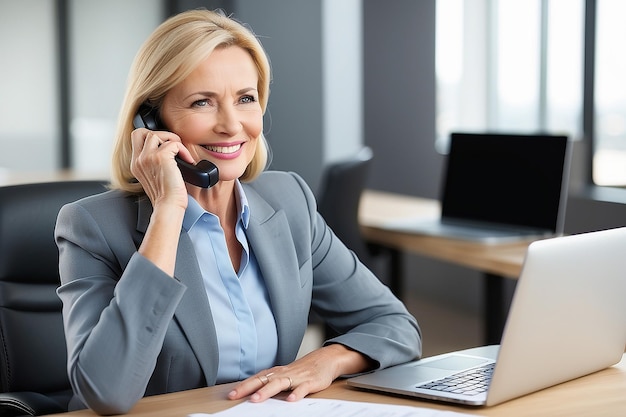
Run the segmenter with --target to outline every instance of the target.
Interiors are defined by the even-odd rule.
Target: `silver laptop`
[[[348,385],[383,392],[471,405],[493,405],[603,369],[621,361],[626,345],[626,227],[602,231],[547,239],[534,242],[529,246],[522,272],[518,281],[500,345],[487,346],[439,355],[348,379]],[[461,380],[457,386],[453,379]]]
[[[450,137],[450,148],[446,159],[440,201],[442,215],[438,218],[411,218],[391,221],[384,226],[396,230],[491,243],[562,235],[567,194],[570,154],[567,136],[535,134],[452,133]]]

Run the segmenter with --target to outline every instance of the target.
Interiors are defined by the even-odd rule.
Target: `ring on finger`
[[[287,378],[289,381],[289,385],[287,390],[290,391],[294,390],[293,389],[293,382],[291,378],[292,377],[287,377]]]
[[[273,375],[275,373],[271,372],[265,375],[259,376],[256,377],[261,381],[261,382],[264,386],[265,385],[270,381],[269,377]]]

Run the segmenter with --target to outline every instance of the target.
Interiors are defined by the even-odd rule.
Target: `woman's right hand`
[[[175,266],[178,241],[185,211],[188,201],[187,190],[180,171],[174,158],[178,155],[185,160],[193,160],[188,150],[183,146],[179,137],[174,133],[163,131],[152,131],[140,127],[132,132],[132,146],[131,171],[135,177],[142,185],[145,192],[152,203],[153,211],[148,228],[138,251],[158,267],[173,277]]]
[[[178,205],[184,209],[187,205],[187,191],[179,169],[174,158],[178,155],[185,160],[193,160],[186,148],[182,144],[180,139],[175,133],[164,131],[153,131],[143,128],[138,128],[131,133],[132,145],[131,172],[142,185],[143,189],[155,208],[163,203]]]

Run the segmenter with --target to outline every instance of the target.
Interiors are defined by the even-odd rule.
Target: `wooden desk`
[[[405,405],[485,416],[499,416],[514,417],[531,415],[535,417],[582,416],[623,416],[626,412],[626,359],[623,358],[619,364],[608,369],[495,406],[487,408],[471,408],[460,406],[444,405],[415,399],[383,395],[359,390],[347,386],[344,380],[337,381],[327,389],[310,397]],[[128,416],[162,417],[185,416],[191,413],[216,413],[238,404],[225,398],[233,384],[226,384],[213,387],[143,398],[131,411]],[[89,410],[82,410],[55,416],[78,417],[92,417],[96,414]]]
[[[433,217],[439,215],[440,211],[439,203],[434,200],[370,190],[366,190],[362,197],[360,205],[359,219],[365,238],[370,242],[431,257],[465,266],[504,277],[516,279],[519,275],[529,241],[498,244],[485,244],[459,240],[399,232],[385,227],[389,221],[405,218],[409,219],[418,216]]]
[[[401,298],[403,294],[401,252],[409,252],[475,269],[485,273],[485,311],[484,316],[486,332],[485,344],[495,344],[499,342],[508,311],[504,303],[504,287],[503,278],[516,279],[520,273],[527,248],[531,241],[496,244],[486,244],[446,238],[428,236],[403,232],[385,227],[388,222],[405,218],[410,219],[418,216],[431,217],[439,216],[440,210],[439,203],[435,200],[421,198],[370,190],[366,190],[361,199],[359,213],[359,220],[365,239],[369,242],[390,250],[392,257],[390,278],[392,290]]]

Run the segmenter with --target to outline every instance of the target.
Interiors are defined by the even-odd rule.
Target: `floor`
[[[480,317],[476,314],[460,310],[456,307],[413,296],[407,295],[405,303],[410,312],[416,317],[421,327],[423,340],[423,356],[427,357],[440,353],[477,346],[483,344],[483,326]],[[310,326],[302,345],[300,352],[300,356],[319,346],[323,339],[323,330],[316,326]]]
[[[477,314],[459,310],[457,307],[408,296],[405,302],[409,310],[417,319],[422,330],[423,346],[423,357],[431,356],[435,354],[478,346],[483,344],[483,327],[481,318]]]

